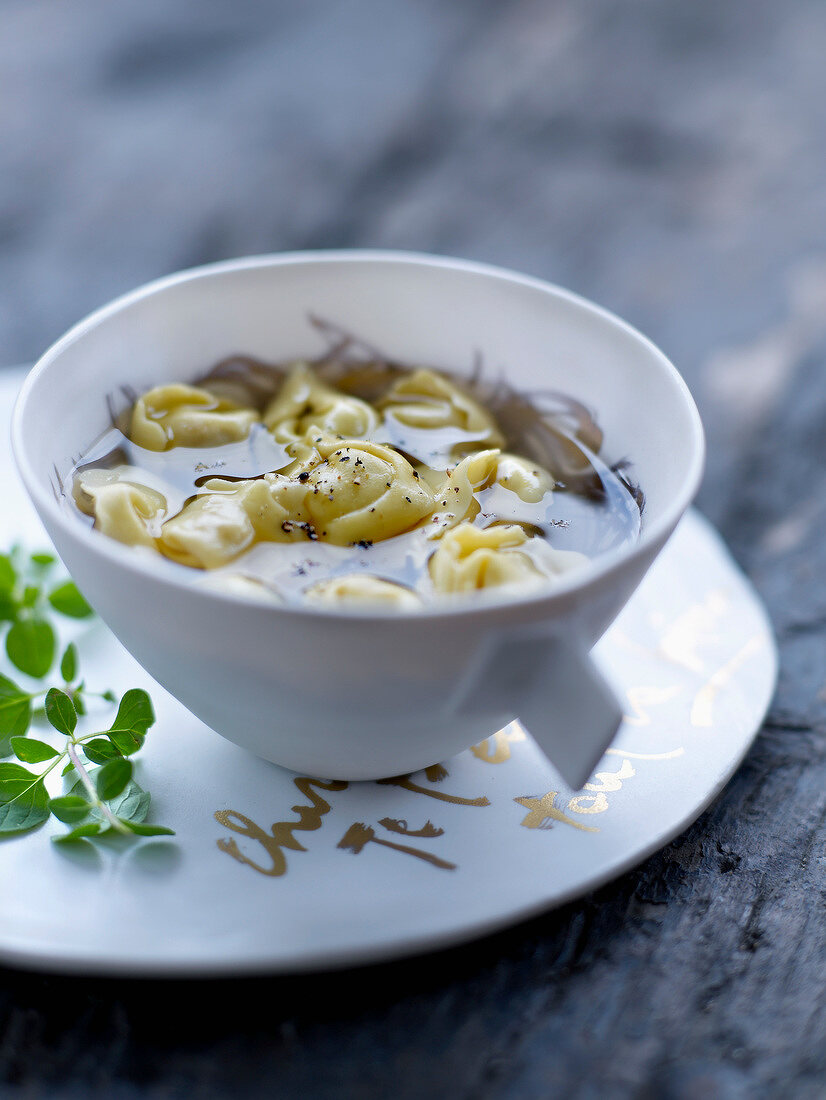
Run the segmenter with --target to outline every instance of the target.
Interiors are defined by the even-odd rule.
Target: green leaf
[[[61,821],[68,824],[73,824],[81,821],[88,817],[92,808],[87,799],[73,795],[67,795],[52,799],[48,803],[50,812]]]
[[[41,590],[38,586],[32,585],[27,585],[24,589],[22,600],[22,606],[26,608],[31,608],[37,603]]]
[[[17,577],[16,571],[9,555],[5,554],[0,554],[0,591],[7,592],[11,592],[15,586]]]
[[[148,814],[151,801],[151,795],[142,789],[135,781],[131,780],[120,795],[108,802],[108,806],[112,813],[123,820],[135,822],[143,822]],[[86,791],[80,779],[73,786],[69,793],[84,796]],[[92,806],[91,820],[104,820],[99,808]],[[95,771],[92,778],[96,778],[99,773]]]
[[[116,798],[123,793],[132,777],[132,763],[122,758],[116,758],[103,765],[95,774],[95,784],[98,795],[102,801],[108,802]]]
[[[75,828],[68,833],[55,835],[51,838],[53,842],[57,844],[72,843],[87,838],[98,835],[104,831],[103,823],[99,821],[91,821],[80,825]]]
[[[119,797],[112,800],[109,804],[110,810],[119,818],[135,822],[143,822],[148,814],[151,798],[150,794],[144,790],[133,780],[127,786]]]
[[[37,763],[51,759],[60,755],[53,747],[41,741],[31,738],[18,736],[10,739],[11,747],[16,757],[20,760],[27,763]]]
[[[137,752],[142,746],[144,742],[143,736],[135,734],[129,731],[117,730],[109,730],[109,736],[121,755],[128,756]]]
[[[68,580],[53,589],[48,596],[48,600],[52,607],[60,613],[73,618],[85,618],[92,615],[93,611],[72,580]]]
[[[62,690],[55,688],[50,688],[46,696],[45,703],[46,717],[53,727],[66,736],[71,736],[77,724],[77,714],[71,698]]]
[[[35,617],[18,620],[13,623],[6,637],[6,651],[9,658],[16,667],[25,673],[36,678],[41,678],[47,674],[53,663],[56,643],[54,631],[48,621]]]
[[[77,714],[80,716],[86,715],[86,705],[83,698],[82,689],[79,687],[73,692],[71,697]]]
[[[151,701],[146,691],[142,689],[130,689],[122,697],[117,714],[108,732],[117,731],[123,731],[144,736],[149,728],[155,721],[155,716]]]
[[[175,835],[175,831],[169,828],[164,826],[141,823],[120,818],[119,820],[136,835],[145,836]]]
[[[43,782],[39,781],[12,800],[0,803],[0,834],[22,832],[33,828],[41,824],[49,817],[48,796]]]
[[[0,621],[4,621],[12,622],[17,618],[18,610],[18,604],[12,591],[0,590]]]
[[[76,677],[78,664],[77,649],[74,643],[70,643],[66,648],[61,658],[60,667],[60,673],[65,683],[70,684]]]
[[[27,693],[11,680],[0,674],[0,739],[15,736],[22,736],[28,729],[31,722],[31,701]]]
[[[31,553],[30,559],[32,563],[38,566],[49,566],[55,563],[57,559],[52,553],[43,551]]]
[[[102,695],[102,698],[106,701],[110,703],[115,703],[117,700],[117,696],[111,689],[107,689]]]
[[[89,761],[95,764],[104,764],[113,759],[118,758],[122,755],[114,745],[106,737],[99,737],[83,743],[83,751]]]
[[[22,794],[35,783],[39,781],[39,776],[18,764],[3,761],[0,765],[0,803],[10,802]]]

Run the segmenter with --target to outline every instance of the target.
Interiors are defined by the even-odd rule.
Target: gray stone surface
[[[451,0],[307,0],[303,3],[208,0],[0,0],[0,361],[28,361],[78,317],[123,290],[180,267],[234,255],[292,248],[370,245],[451,253],[506,264],[560,282],[620,312],[664,347],[693,387],[707,426],[711,453],[700,506],[719,525],[770,605],[781,643],[782,669],[777,701],[752,753],[720,799],[685,835],[635,872],[576,904],[470,947],[367,971],[302,979],[208,983],[84,982],[0,971],[0,1095],[12,1097],[491,1097],[821,1097],[826,1091],[826,581],[826,428],[826,7],[821,0]]]

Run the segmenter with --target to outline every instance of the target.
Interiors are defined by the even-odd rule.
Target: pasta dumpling
[[[158,385],[136,400],[128,414],[133,448],[119,431],[107,429],[71,471],[73,499],[101,532],[125,544],[146,548],[180,566],[203,572],[197,584],[270,603],[381,607],[410,612],[436,602],[441,594],[498,586],[542,584],[586,563],[580,545],[599,553],[638,534],[642,493],[623,476],[615,478],[612,492],[629,492],[628,509],[614,509],[605,462],[589,464],[587,501],[583,478],[553,477],[556,435],[582,449],[582,431],[557,416],[532,407],[500,383],[494,389],[425,368],[409,370],[344,335],[322,360],[269,364],[240,354],[223,360],[191,384]],[[599,525],[603,497],[613,506],[608,524]],[[556,404],[572,415],[582,407],[561,397]],[[479,402],[485,393],[496,396],[489,408]],[[546,469],[527,455],[545,456]],[[515,450],[506,452],[506,432]]]
[[[481,529],[468,523],[463,523],[444,534],[429,562],[429,571],[434,588],[439,592],[461,592],[509,584],[534,584],[545,579],[544,575],[520,548],[528,541],[528,536],[522,528],[514,525],[504,525]]]
[[[129,433],[132,441],[139,446],[152,451],[164,451],[177,446],[192,447],[210,447],[238,441],[247,437],[252,425],[261,418],[253,408],[243,408],[200,387],[175,383],[157,387],[149,391],[137,400],[133,408]]]
[[[322,432],[344,438],[359,438],[368,434],[378,423],[378,416],[371,406],[358,398],[343,393],[324,383],[307,363],[300,362],[293,367],[278,393],[264,410],[263,422],[279,442],[288,442],[301,439],[313,427]]]
[[[481,446],[500,448],[504,446],[505,440],[492,415],[481,405],[456,385],[432,370],[418,369],[397,379],[377,404],[378,408],[404,425],[418,429],[441,429],[453,427],[472,434],[472,442],[455,444],[454,451]]]
[[[363,605],[384,606],[389,609],[406,610],[415,610],[421,607],[421,600],[412,590],[396,583],[390,582],[374,576],[356,573],[341,576],[318,582],[303,591],[305,598],[312,603],[343,605]]]
[[[81,474],[75,481],[74,496],[80,510],[94,518],[96,529],[124,544],[146,546],[154,548],[167,507],[166,497],[155,490],[128,479],[129,467],[119,467],[111,469],[92,469]]]
[[[433,510],[434,502],[432,491],[407,460],[392,448],[367,441],[353,440],[340,441],[327,439],[316,444],[320,462],[298,475],[304,494],[299,510],[313,525],[319,538],[340,545],[383,540],[411,529]],[[297,504],[294,487],[285,485],[281,491],[290,496],[293,507]]]
[[[166,556],[182,564],[208,569],[217,568],[231,561],[258,540],[285,541],[302,536],[286,506],[275,498],[272,490],[273,478],[238,482],[210,479],[204,486],[205,492],[199,495],[163,525],[157,548]]]

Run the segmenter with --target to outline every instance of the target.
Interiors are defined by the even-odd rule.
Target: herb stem
[[[88,773],[80,760],[75,747],[76,743],[74,739],[67,745],[67,752],[78,775],[89,796],[91,804],[96,806],[112,828],[123,835],[131,835],[130,830],[124,826],[102,801],[98,796],[97,791]]]

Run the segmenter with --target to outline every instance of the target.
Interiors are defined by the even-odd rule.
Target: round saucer
[[[688,514],[628,606],[594,652],[627,712],[620,733],[581,792],[566,787],[516,722],[462,754],[417,774],[369,783],[324,781],[296,775],[253,757],[204,726],[148,677],[100,623],[77,638],[84,678],[93,690],[147,687],[155,704],[157,720],[141,756],[136,778],[154,795],[150,818],[176,829],[174,839],[56,846],[49,839],[59,825],[0,842],[0,878],[15,887],[0,894],[0,962],[53,970],[107,974],[190,975],[288,972],[347,965],[408,954],[471,939],[582,895],[640,862],[687,827],[717,795],[750,747],[775,688],[777,661],[771,629],[761,604],[713,529],[695,512]],[[0,518],[0,546],[21,540],[36,549],[46,538],[18,483],[5,441],[0,457],[7,503]],[[0,375],[0,422],[5,440],[11,406],[24,371]]]

